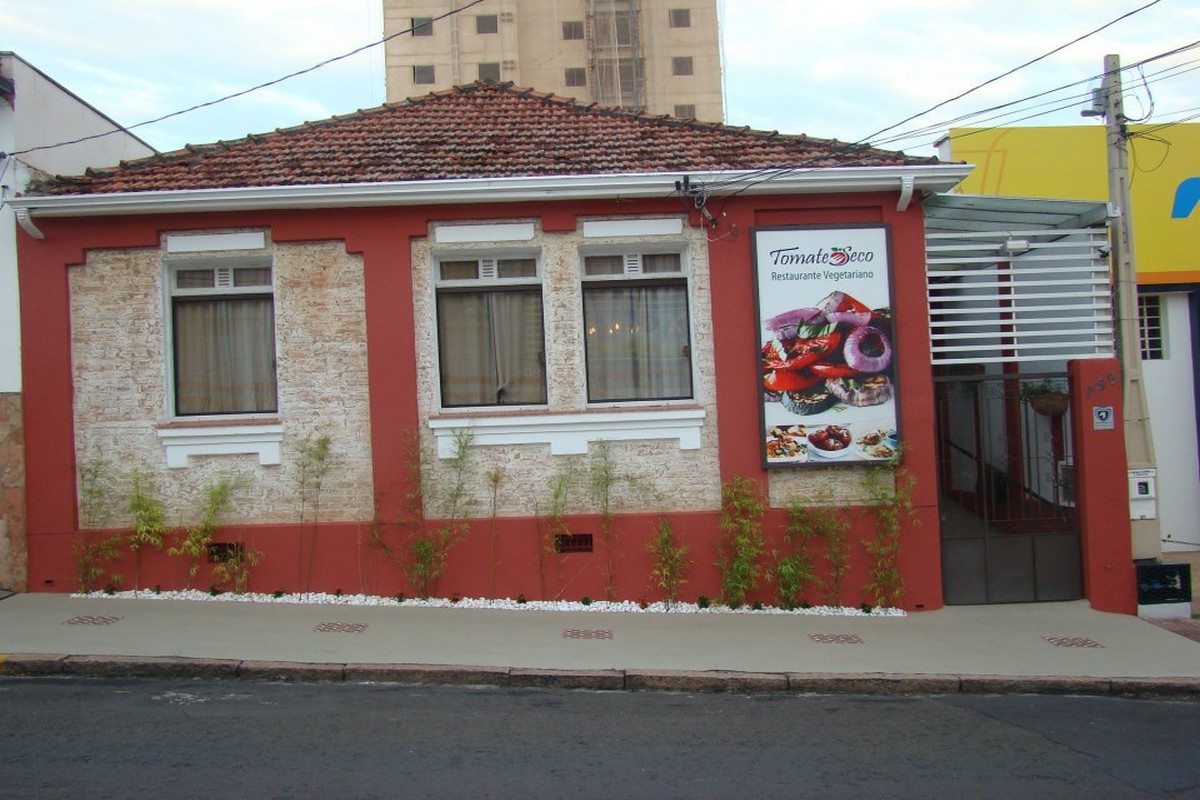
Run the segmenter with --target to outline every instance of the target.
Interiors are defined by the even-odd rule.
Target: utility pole
[[[1156,511],[1156,469],[1150,422],[1142,373],[1136,273],[1134,255],[1128,161],[1128,136],[1123,106],[1120,56],[1107,54],[1104,61],[1104,76],[1101,91],[1104,101],[1109,187],[1109,214],[1113,222],[1112,238],[1118,320],[1117,335],[1118,351],[1122,372],[1125,441],[1130,481],[1131,500],[1150,499],[1150,518],[1136,518],[1131,508],[1133,559],[1150,559],[1161,557],[1161,533]],[[1149,499],[1132,496],[1138,490],[1149,491]]]

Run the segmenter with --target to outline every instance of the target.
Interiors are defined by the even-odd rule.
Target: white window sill
[[[168,467],[173,469],[186,468],[190,456],[212,455],[257,454],[260,465],[277,465],[281,463],[281,446],[283,427],[281,423],[267,424],[239,424],[217,425],[209,424],[193,427],[174,426],[160,428],[157,432],[166,452]]]
[[[471,415],[431,418],[428,423],[436,438],[438,458],[453,458],[455,454],[455,432],[468,429],[473,435],[472,444],[478,446],[495,446],[529,444],[549,444],[551,455],[585,454],[591,442],[603,440],[629,441],[674,439],[678,441],[680,450],[699,450],[705,413],[703,408],[690,407],[558,414],[549,413],[512,415]]]

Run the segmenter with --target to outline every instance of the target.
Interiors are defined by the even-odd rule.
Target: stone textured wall
[[[616,243],[635,252],[639,243],[672,241],[685,243],[688,261],[695,399],[685,404],[705,408],[700,450],[681,450],[676,439],[605,442],[614,472],[623,478],[613,490],[616,512],[696,511],[720,508],[720,475],[717,447],[714,356],[704,343],[713,339],[706,232],[685,225],[682,237],[622,237],[612,240],[586,239],[587,247]],[[539,249],[542,276],[549,412],[581,412],[594,407],[587,404],[585,356],[582,319],[581,248],[586,243],[581,233],[539,233],[533,242],[516,245],[517,249],[534,245]],[[550,506],[552,488],[562,474],[573,477],[567,513],[594,513],[597,507],[588,485],[588,467],[600,451],[594,442],[588,455],[550,455],[548,444],[474,447],[475,517],[491,514],[491,488],[485,476],[490,469],[502,471],[496,506],[499,517],[544,514]],[[431,231],[428,239],[415,241],[412,250],[415,327],[418,358],[418,395],[423,453],[434,452],[434,439],[426,424],[431,416],[453,417],[463,415],[457,411],[444,413],[440,410],[433,261],[439,252]],[[453,246],[453,253],[478,250],[481,255],[503,254],[503,248],[484,244]],[[431,459],[433,485],[448,481],[447,463]],[[622,403],[607,408],[652,408],[656,404]],[[437,510],[427,498],[427,513],[437,514]]]
[[[21,394],[0,393],[0,588],[23,592],[26,583],[27,559],[25,540],[26,523],[24,494],[25,486],[24,445]]]
[[[321,492],[321,518],[351,522],[370,519],[373,507],[362,258],[347,254],[340,242],[294,245],[267,245],[274,260],[279,416],[284,428],[282,465],[261,466],[255,454],[192,457],[186,469],[168,469],[157,430],[168,421],[166,371],[169,302],[164,291],[163,249],[144,249],[89,252],[86,265],[70,269],[76,456],[81,467],[101,461],[108,464],[112,482],[109,525],[128,524],[127,503],[130,472],[134,467],[149,472],[156,481],[172,524],[188,524],[206,487],[231,470],[244,477],[226,520],[231,523],[289,522],[299,518],[299,492],[295,465],[298,449],[310,439],[327,433],[331,441],[330,467]]]

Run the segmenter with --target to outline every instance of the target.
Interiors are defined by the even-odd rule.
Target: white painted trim
[[[583,236],[587,238],[665,235],[677,236],[683,233],[683,220],[678,218],[659,218],[653,219],[599,220],[583,221]]]
[[[442,203],[485,203],[587,199],[662,198],[673,194],[676,179],[686,173],[694,186],[711,182],[728,191],[739,190],[748,195],[809,194],[896,191],[900,177],[912,176],[916,191],[945,193],[971,173],[971,164],[932,164],[919,166],[800,168],[764,182],[760,171],[723,171],[424,180],[418,181],[111,193],[84,195],[28,196],[4,200],[15,209],[27,209],[37,217],[53,217],[273,209],[394,206]]]
[[[1175,602],[1173,603],[1149,604],[1139,604],[1137,608],[1137,617],[1144,619],[1190,619],[1192,615],[1191,602]]]
[[[533,414],[502,416],[470,416],[429,419],[428,424],[435,436],[439,458],[452,458],[454,454],[454,436],[457,431],[468,430],[473,434],[472,445],[489,446],[532,444],[549,444],[551,455],[585,454],[591,442],[606,440],[628,441],[670,439],[678,440],[681,451],[699,449],[701,444],[701,430],[705,417],[704,408],[677,408],[560,414]]]
[[[216,234],[166,235],[166,252],[171,253],[185,253],[239,250],[260,250],[266,247],[265,232],[252,232],[222,233]]]
[[[445,243],[470,243],[520,241],[531,241],[536,235],[534,223],[512,223],[508,224],[447,225],[437,226],[435,230],[435,242],[440,244]]]
[[[262,425],[237,425],[209,426],[190,428],[166,428],[158,430],[158,435],[165,448],[168,468],[187,468],[189,456],[210,455],[257,454],[261,465],[277,465],[281,463],[282,424],[266,424]]]

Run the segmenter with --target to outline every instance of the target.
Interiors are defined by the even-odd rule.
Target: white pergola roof
[[[940,364],[1010,363],[1112,357],[1114,328],[1107,225],[1108,209],[1104,202],[939,194],[923,200],[926,226],[926,268],[933,360]]]

